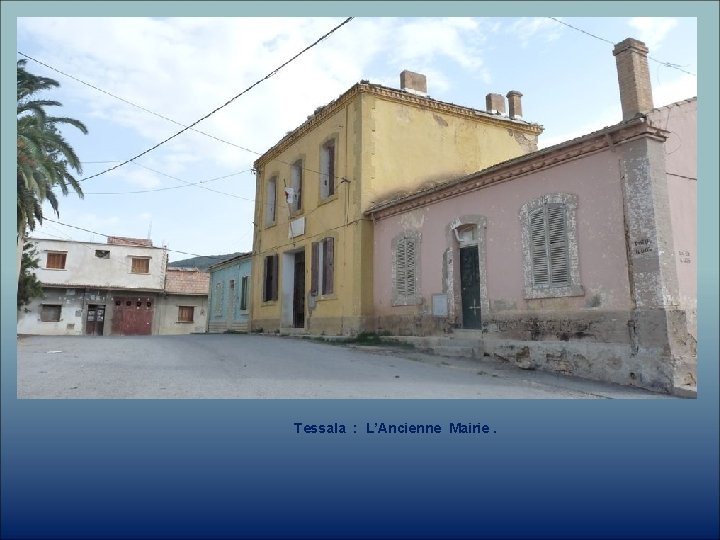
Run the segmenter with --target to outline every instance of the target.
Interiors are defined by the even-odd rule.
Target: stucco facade
[[[465,327],[460,268],[460,249],[470,246],[478,252],[477,270],[479,326],[484,351],[526,368],[537,368],[667,391],[695,385],[695,197],[696,99],[681,102],[588,135],[401,198],[376,205],[368,214],[375,220],[374,257],[375,330],[408,335],[442,333]],[[561,207],[564,212],[564,285],[547,288],[533,286],[535,260],[529,214],[544,205]],[[414,278],[419,298],[409,306],[397,303],[397,239],[411,235],[417,239]]]
[[[18,313],[17,334],[66,335],[79,335],[83,334],[104,335],[124,333],[152,334],[155,330],[154,319],[156,301],[164,289],[167,254],[165,249],[155,247],[147,240],[110,237],[107,244],[46,239],[27,239],[36,244],[40,267],[34,271],[43,285],[44,297],[33,301]]]
[[[207,324],[207,332],[216,333],[231,331],[245,332],[249,330],[249,325],[251,301],[251,254],[247,253],[209,267],[209,298]]]
[[[178,268],[168,267],[166,271],[165,285],[163,292],[158,298],[156,305],[154,325],[159,335],[173,335],[195,333],[202,333],[206,332],[207,322],[209,282],[209,274],[194,268]]]
[[[339,334],[353,334],[373,327],[373,226],[363,212],[379,199],[402,194],[536,150],[541,127],[516,118],[436,101],[412,89],[398,90],[361,81],[333,102],[318,110],[256,161],[256,190],[255,233],[253,250],[252,327],[257,330]]]

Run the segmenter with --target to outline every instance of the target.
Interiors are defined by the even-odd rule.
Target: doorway
[[[86,335],[103,335],[105,311],[105,305],[88,305],[88,310],[86,320]]]
[[[293,295],[293,328],[305,328],[305,250],[294,253],[294,260]]]
[[[477,244],[460,248],[460,279],[463,328],[476,329],[481,328],[481,310],[479,256]]]

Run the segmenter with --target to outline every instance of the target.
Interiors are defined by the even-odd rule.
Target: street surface
[[[384,346],[375,347],[321,343],[307,339],[257,335],[225,334],[200,334],[180,336],[61,336],[22,336],[18,338],[18,398],[252,398],[437,398],[441,399],[510,398],[633,398],[674,399],[639,389],[587,381],[543,372],[522,370],[491,359],[446,358],[402,347]]]

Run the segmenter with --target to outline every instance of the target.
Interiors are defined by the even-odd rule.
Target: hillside
[[[219,263],[241,254],[239,251],[231,254],[208,256],[204,256],[194,257],[177,261],[169,262],[168,267],[193,267],[202,270],[207,270],[209,266]]]

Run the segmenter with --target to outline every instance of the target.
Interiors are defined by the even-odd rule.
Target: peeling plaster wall
[[[615,152],[609,150],[573,161],[415,210],[378,221],[375,230],[375,272],[374,298],[377,317],[397,316],[398,310],[391,305],[392,292],[391,269],[393,255],[391,248],[392,238],[402,230],[417,229],[422,235],[421,261],[422,275],[420,290],[425,301],[413,315],[428,313],[432,294],[448,292],[447,256],[448,244],[446,233],[449,222],[463,215],[480,215],[486,218],[485,242],[486,248],[487,293],[490,313],[484,313],[483,320],[514,314],[591,310],[598,311],[627,311],[632,307],[628,274],[623,217],[622,190],[620,184],[618,158]],[[576,194],[578,199],[577,230],[581,282],[585,292],[583,296],[526,300],[523,293],[523,262],[519,211],[522,205],[545,194],[558,192]]]
[[[18,315],[17,333],[33,335],[80,335],[84,333],[84,311],[83,290],[78,295],[76,289],[57,289],[45,288],[43,298],[34,298],[29,305],[22,308]],[[62,305],[59,322],[44,322],[39,319],[43,304]]]
[[[649,116],[653,123],[671,132],[665,144],[665,157],[669,200],[678,283],[678,299],[680,307],[687,311],[688,331],[697,340],[697,322],[696,318],[697,304],[697,164],[697,100],[689,100],[653,111]]]

